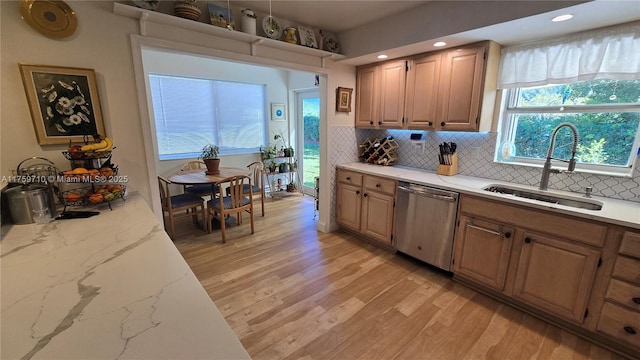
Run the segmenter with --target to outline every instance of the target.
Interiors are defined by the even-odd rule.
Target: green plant
[[[209,144],[203,147],[201,155],[200,154],[199,159],[204,160],[213,159],[217,159],[219,158],[218,153],[219,155],[219,148],[217,145]]]

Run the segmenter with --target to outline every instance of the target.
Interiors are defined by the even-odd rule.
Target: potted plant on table
[[[209,144],[203,147],[201,155],[200,154],[199,159],[203,160],[207,168],[207,174],[215,174],[219,173],[220,158],[218,156],[219,152],[219,148],[217,145]]]

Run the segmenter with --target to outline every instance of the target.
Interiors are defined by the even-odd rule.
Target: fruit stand
[[[121,183],[126,182],[127,177],[118,175],[118,167],[111,162],[112,152],[114,148],[111,139],[94,135],[94,142],[83,145],[74,145],[62,153],[70,162],[72,169],[59,173],[63,180],[64,188],[59,193],[59,199],[66,209],[69,206],[83,206],[106,203],[111,210],[111,202],[119,198],[124,201],[126,186]]]

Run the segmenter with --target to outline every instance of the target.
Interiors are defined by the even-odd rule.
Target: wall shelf
[[[256,57],[256,47],[261,46],[261,47],[277,49],[318,57],[321,61],[323,68],[325,64],[325,59],[330,59],[337,60],[345,58],[345,55],[289,43],[264,37],[233,30],[229,30],[209,24],[186,19],[171,15],[143,9],[133,6],[115,2],[114,3],[113,13],[115,14],[139,20],[141,35],[147,36],[146,23],[151,22],[166,25],[210,35],[234,40],[249,44],[251,48],[251,55]]]

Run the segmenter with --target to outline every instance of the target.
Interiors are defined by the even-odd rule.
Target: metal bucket
[[[55,201],[53,191],[50,186],[34,184],[29,184],[11,188],[6,190],[7,199],[12,220],[14,224],[27,224],[34,223],[34,212],[45,210],[51,217],[55,217],[56,209]]]

